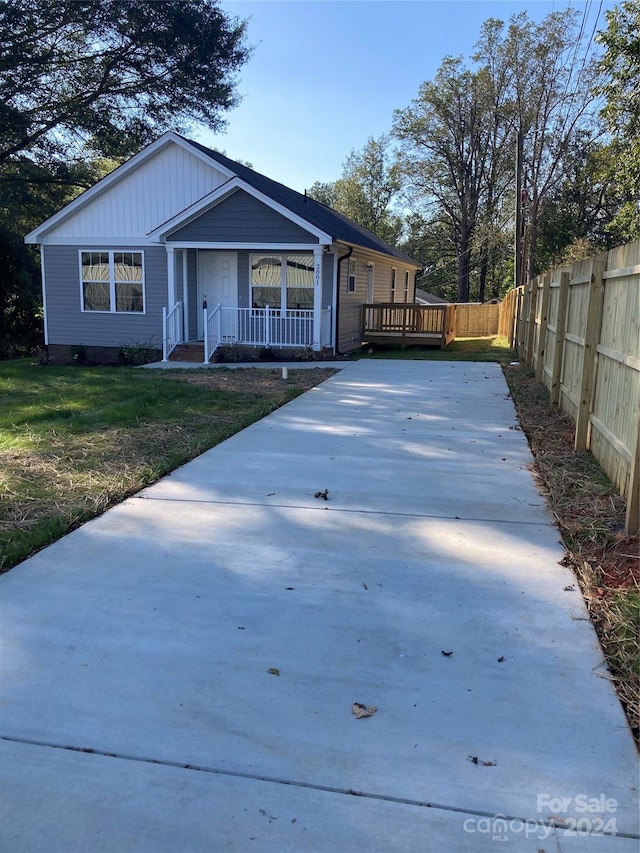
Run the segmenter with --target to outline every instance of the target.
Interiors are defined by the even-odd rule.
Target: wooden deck
[[[455,305],[448,304],[436,305],[427,305],[408,303],[377,303],[362,305],[361,338],[363,342],[380,344],[399,343],[403,347],[411,345],[427,345],[445,347],[455,338]]]

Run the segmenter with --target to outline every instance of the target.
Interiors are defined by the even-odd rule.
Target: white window
[[[97,251],[80,251],[81,283],[81,306],[83,311],[92,312],[144,313],[144,285],[143,252],[104,250]]]
[[[405,273],[404,296],[404,301],[408,303],[409,295],[409,272],[408,269]]]
[[[396,282],[396,268],[391,268],[390,292],[390,302],[395,302]]]
[[[347,293],[356,293],[356,261],[351,259],[350,258],[349,263],[347,285]]]
[[[253,308],[258,309],[267,307],[281,311],[282,316],[286,316],[286,311],[299,310],[313,310],[314,300],[314,255],[251,255],[251,303]]]

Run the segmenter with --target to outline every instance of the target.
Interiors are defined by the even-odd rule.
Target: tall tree
[[[620,208],[610,221],[609,232],[620,242],[632,240],[640,236],[640,2],[636,0],[627,0],[606,13],[607,29],[599,34],[599,40],[605,49],[600,68],[605,76],[597,89],[597,93],[605,98],[602,116],[611,135],[610,154],[610,170],[622,196]]]
[[[390,135],[384,134],[378,138],[370,137],[362,150],[352,150],[343,163],[341,179],[329,183],[317,182],[307,191],[313,198],[344,214],[392,245],[397,245],[403,226],[402,218],[394,212],[393,203],[400,189],[400,173],[390,148]]]
[[[461,58],[446,57],[432,82],[426,82],[421,85],[418,96],[407,109],[395,111],[393,129],[402,144],[401,162],[409,197],[414,207],[439,211],[448,219],[457,251],[458,302],[469,302],[473,249],[480,208],[486,189],[487,177],[490,171],[494,129],[486,74],[471,71],[464,66]]]
[[[223,113],[236,103],[235,75],[250,53],[245,43],[245,23],[222,13],[218,0],[58,0],[0,0],[0,187],[0,358],[22,353],[37,339],[39,307],[38,257],[22,243],[23,234],[101,176],[102,157],[124,158],[167,129],[183,130],[193,121],[218,129],[223,123]]]
[[[568,161],[567,154],[572,143],[578,134],[595,125],[596,104],[593,95],[593,88],[597,75],[597,64],[591,46],[591,41],[584,29],[585,16],[580,27],[577,12],[569,8],[559,12],[553,12],[539,23],[533,23],[524,12],[513,16],[506,29],[503,22],[491,18],[483,27],[475,57],[477,61],[509,81],[512,121],[515,133],[516,190],[515,199],[522,212],[522,223],[516,223],[516,233],[521,227],[524,235],[524,245],[520,254],[518,281],[532,277],[537,271],[536,257],[540,211],[545,200],[563,178]]]
[[[247,58],[244,23],[225,16],[216,0],[175,0],[156,2],[132,0],[0,0],[0,27],[3,37],[0,55],[0,163],[24,151],[38,159],[76,148],[79,139],[105,155],[129,155],[170,125],[177,128],[190,122],[204,123],[211,128],[220,127],[223,112],[235,104],[234,73]]]

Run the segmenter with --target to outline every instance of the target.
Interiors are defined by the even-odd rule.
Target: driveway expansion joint
[[[0,741],[81,753],[120,760],[173,768],[218,776],[222,776],[293,787],[346,796],[352,796],[368,800],[387,802],[396,804],[481,817],[493,818],[497,815],[509,822],[518,822],[562,830],[563,826],[553,821],[532,817],[527,818],[513,815],[507,815],[502,812],[471,809],[433,802],[325,785],[246,772],[229,770],[203,765],[117,753],[88,747],[82,747],[13,736],[0,735]],[[634,839],[640,839],[640,834],[601,832],[593,835]]]
[[[453,521],[516,525],[539,527],[541,523],[540,519],[531,521],[525,520],[505,520],[482,517],[440,515],[425,513],[411,513],[380,510],[368,510],[360,508],[332,507],[325,504],[318,506],[311,506],[300,504],[284,504],[249,501],[229,501],[209,499],[202,499],[167,497],[156,497],[143,494],[136,494],[130,497],[134,499],[169,503],[192,504],[202,504],[235,507],[239,506],[305,510],[316,512],[321,511],[390,517],[431,519],[443,521]]]

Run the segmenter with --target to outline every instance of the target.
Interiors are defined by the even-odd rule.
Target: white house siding
[[[102,347],[118,347],[122,345],[151,342],[157,347],[162,347],[162,308],[167,305],[167,256],[164,247],[139,247],[130,250],[144,251],[145,298],[145,314],[130,313],[82,312],[81,306],[79,250],[77,246],[45,245],[44,250],[44,260],[47,284],[47,317],[49,345],[80,345]],[[103,244],[91,245],[92,250],[122,249],[122,246]]]
[[[120,238],[127,234],[132,239],[141,238],[167,220],[228,180],[222,173],[199,158],[172,142],[138,167],[128,173],[47,234],[47,241],[67,241],[94,239],[99,236],[102,241]],[[172,180],[167,180],[167,175],[172,175]]]
[[[268,243],[272,242],[293,243],[297,242],[307,244],[318,242],[318,238],[242,190],[238,190],[168,237],[166,242],[209,242]]]

